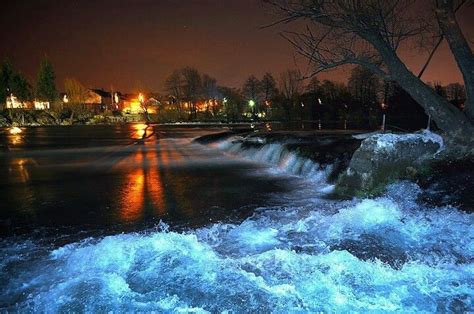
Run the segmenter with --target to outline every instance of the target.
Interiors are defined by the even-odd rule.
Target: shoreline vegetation
[[[11,127],[15,126],[20,127],[49,126],[60,126],[83,125],[119,124],[124,123],[133,123],[146,122],[146,119],[140,114],[133,114],[125,115],[109,112],[102,114],[91,114],[78,116],[72,120],[68,115],[48,110],[33,110],[11,109],[5,109],[0,112],[0,127]],[[149,122],[154,122],[153,119]]]

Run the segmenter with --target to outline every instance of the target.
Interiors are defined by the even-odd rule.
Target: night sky
[[[39,61],[46,55],[51,59],[56,69],[58,86],[62,87],[63,78],[70,77],[78,79],[86,86],[118,89],[124,91],[146,90],[151,91],[162,91],[165,77],[174,69],[188,65],[217,78],[219,84],[237,87],[251,74],[261,77],[266,70],[277,75],[288,68],[299,67],[304,74],[309,72],[306,62],[295,54],[291,46],[277,34],[283,27],[259,29],[277,18],[271,9],[257,0],[114,0],[7,0],[3,0],[0,24],[0,58],[9,57],[17,67],[31,80],[35,79]],[[439,81],[443,83],[461,81],[461,77],[447,47],[444,43],[424,77],[425,81]],[[470,41],[474,43],[474,6],[465,6],[458,19]],[[414,49],[403,49],[402,54],[411,69],[418,71],[426,57]],[[321,79],[328,78],[340,81],[347,80],[348,70],[340,70],[321,75]]]

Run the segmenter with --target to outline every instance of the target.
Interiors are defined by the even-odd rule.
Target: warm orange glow
[[[9,129],[9,133],[13,135],[14,135],[22,133],[22,130],[18,127],[13,127]]]
[[[145,137],[147,131],[148,125],[143,123],[138,123],[140,124],[134,124],[133,127],[136,131],[135,136],[136,139],[141,139]]]
[[[27,167],[28,164],[31,164],[36,165],[36,164],[32,159],[26,158],[16,158],[11,161],[9,165],[9,171],[15,174],[11,177],[14,178],[16,182],[19,182],[24,183],[29,181],[30,180],[30,176],[29,171]]]
[[[141,166],[143,156],[141,152],[138,152],[134,154],[132,162],[133,162],[133,167],[139,167],[129,173],[126,178],[127,191],[122,199],[122,203],[120,215],[123,221],[134,221],[140,218],[143,209],[144,203],[144,193],[145,175],[144,170]]]
[[[129,160],[132,164],[127,165],[136,168],[128,174],[126,178],[127,192],[122,199],[121,218],[124,221],[134,221],[142,217],[147,205],[151,205],[157,213],[161,215],[165,213],[165,205],[163,185],[161,181],[161,175],[159,169],[159,163],[156,151],[145,151],[140,149]]]
[[[129,113],[135,114],[139,113],[143,113],[143,108],[142,103],[137,99],[133,99],[135,100],[128,101],[124,103],[124,106],[123,111]]]
[[[143,103],[144,101],[144,95],[141,93],[139,93],[138,99],[140,103]]]

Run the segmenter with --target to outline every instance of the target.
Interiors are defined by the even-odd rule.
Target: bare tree
[[[244,96],[248,102],[253,107],[251,108],[254,119],[259,109],[259,107],[261,95],[261,85],[259,80],[253,75],[249,76],[251,77],[248,77],[244,84],[242,88]]]
[[[348,81],[348,87],[351,93],[355,100],[368,109],[373,108],[377,105],[378,99],[378,94],[380,93],[382,86],[379,78],[369,70],[361,66],[358,66],[353,69]]]
[[[66,106],[70,111],[70,115],[69,119],[71,124],[72,124],[75,117],[77,118],[87,112],[85,105],[86,100],[88,95],[88,89],[81,84],[78,80],[70,78],[66,78],[64,82],[64,86],[66,94],[66,99],[67,101]]]
[[[364,1],[346,0],[267,0],[283,14],[283,18],[276,23],[286,23],[297,20],[309,22],[305,32],[288,32],[283,35],[292,43],[299,53],[306,57],[314,67],[314,74],[348,64],[364,66],[385,80],[395,81],[417,101],[445,133],[446,138],[452,146],[467,148],[466,153],[473,153],[472,134],[474,134],[474,124],[469,110],[462,112],[436,93],[407,68],[397,53],[402,43],[410,39],[414,40],[427,33],[429,25],[421,16],[422,11],[413,9],[415,0],[368,0]],[[474,86],[474,82],[469,73],[472,62],[472,54],[455,20],[452,0],[440,0],[437,2],[438,20],[448,42],[453,42],[450,46],[463,73],[466,85]]]
[[[261,87],[260,82],[254,75],[250,75],[244,83],[243,87],[242,88],[244,95],[247,99],[248,100],[252,100],[256,102],[257,103],[260,97],[261,91]]]
[[[218,95],[217,80],[214,78],[206,74],[202,74],[202,83],[203,95],[205,103],[207,104],[206,109],[206,113],[215,116],[217,113],[216,99]]]
[[[288,70],[280,74],[280,90],[283,95],[285,99],[283,106],[288,120],[290,120],[292,111],[295,107],[298,99],[302,91],[303,83],[301,72],[297,70]]]
[[[446,86],[446,96],[449,102],[450,101],[455,106],[460,108],[464,105],[465,107],[466,95],[466,90],[464,86],[458,83],[451,83]]]
[[[272,74],[267,72],[268,73],[265,73],[260,83],[261,83],[261,89],[263,96],[263,100],[266,101],[271,101],[276,95],[278,91],[276,86],[276,82]]]
[[[172,96],[174,101],[175,101],[177,111],[180,113],[182,112],[182,101],[184,90],[183,92],[184,86],[184,79],[182,73],[183,72],[179,70],[175,70],[166,78],[165,83],[165,88],[168,93]]]
[[[321,90],[321,83],[317,77],[315,76],[313,76],[309,81],[305,89],[308,93],[315,95],[319,94]]]
[[[184,96],[186,100],[190,104],[190,108],[191,118],[196,118],[197,114],[197,102],[202,94],[202,81],[200,73],[195,68],[187,67],[182,70],[182,74],[184,79],[183,92],[184,90]]]

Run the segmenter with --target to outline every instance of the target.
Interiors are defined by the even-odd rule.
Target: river
[[[153,311],[162,312],[302,312],[472,311],[474,291],[474,216],[451,206],[428,206],[417,199],[422,189],[413,183],[399,182],[391,185],[382,196],[370,199],[336,200],[326,197],[333,187],[327,178],[331,165],[323,166],[285,151],[282,145],[270,144],[258,149],[243,148],[230,139],[207,145],[198,144],[192,140],[201,135],[223,131],[216,128],[131,125],[117,126],[29,127],[19,134],[10,134],[4,129],[0,135],[0,281],[0,311],[55,312]]]

